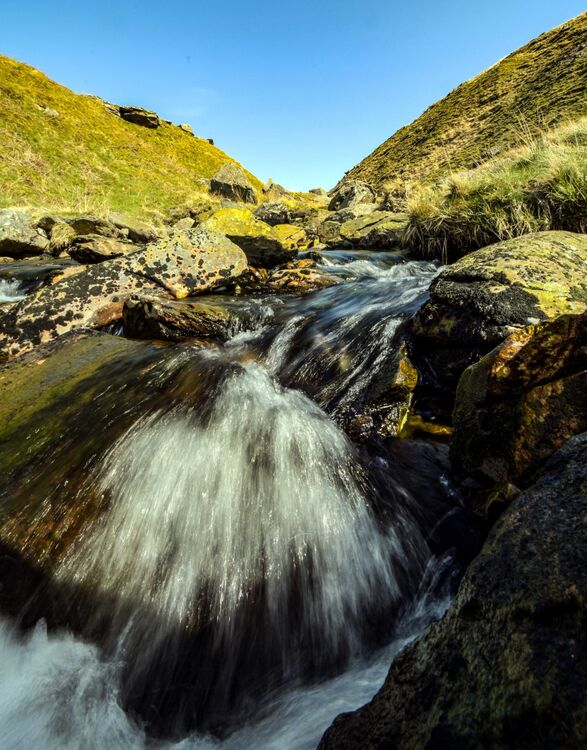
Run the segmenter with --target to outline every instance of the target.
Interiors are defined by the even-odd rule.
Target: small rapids
[[[23,292],[21,283],[17,280],[9,279],[0,279],[0,305],[15,303],[25,298],[26,294]]]
[[[78,386],[79,413],[73,416],[55,456],[45,466],[28,469],[26,484],[14,490],[11,502],[40,509],[24,531],[24,540],[55,551],[56,563],[23,610],[18,632],[8,620],[0,621],[0,748],[129,748],[310,750],[337,714],[366,702],[380,686],[393,656],[445,610],[457,570],[452,551],[459,543],[439,532],[458,512],[458,496],[445,470],[441,448],[413,443],[361,447],[353,444],[343,430],[346,418],[385,373],[404,321],[423,304],[437,267],[428,263],[406,262],[394,253],[325,252],[323,268],[342,282],[312,294],[227,298],[245,322],[223,346],[180,344],[122,361]]]

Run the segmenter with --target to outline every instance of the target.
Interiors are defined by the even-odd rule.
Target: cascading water
[[[8,304],[15,303],[23,299],[26,295],[23,293],[21,284],[19,281],[11,279],[0,279],[0,304]]]
[[[436,267],[423,263],[407,263],[390,253],[327,253],[328,270],[348,281],[312,295],[232,300],[245,309],[246,328],[214,351],[179,346],[133,365],[132,379],[110,367],[107,387],[92,390],[92,416],[96,421],[88,449],[80,454],[75,437],[62,450],[44,500],[42,474],[28,484],[26,492],[40,499],[42,523],[65,499],[84,523],[62,522],[65,541],[77,529],[75,543],[61,544],[50,584],[66,603],[56,622],[72,625],[77,635],[48,635],[41,627],[23,641],[0,623],[0,701],[0,746],[10,748],[144,748],[153,734],[184,735],[195,725],[226,737],[221,742],[195,734],[172,746],[181,750],[210,748],[310,750],[335,714],[363,702],[376,690],[395,651],[443,610],[436,599],[448,562],[438,563],[430,548],[430,532],[456,506],[449,484],[432,459],[418,467],[420,480],[407,484],[392,454],[364,455],[349,441],[336,423],[384,369],[400,323],[423,302]],[[83,412],[71,429],[82,435]],[[373,658],[369,655],[391,639],[393,643]],[[415,597],[422,604],[419,613],[411,608]],[[37,527],[33,522],[27,532],[32,540]],[[24,721],[25,707],[35,720]]]

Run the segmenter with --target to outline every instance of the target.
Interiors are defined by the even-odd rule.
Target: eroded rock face
[[[43,231],[26,212],[12,209],[0,209],[0,256],[11,257],[33,256],[42,254],[49,249],[49,241],[47,236]]]
[[[7,358],[18,356],[38,345],[72,330],[83,327],[99,328],[121,318],[124,302],[130,295],[142,292],[157,295],[173,294],[177,299],[216,288],[239,276],[247,269],[246,257],[242,251],[225,237],[200,229],[173,234],[127,256],[104,262],[67,277],[55,284],[44,288],[11,308],[3,317],[0,339],[0,352]]]
[[[248,209],[232,208],[225,208],[217,211],[200,225],[204,229],[222,233],[243,250],[250,264],[256,267],[272,267],[281,263],[285,262],[293,256],[299,247],[303,247],[308,240],[303,229],[295,226],[283,225],[270,226],[264,222],[259,220]]]
[[[391,667],[385,683],[370,703],[357,711],[339,716],[323,737],[318,750],[530,750],[556,748],[584,748],[587,741],[587,534],[587,433],[570,440],[550,461],[535,484],[517,497],[493,529],[480,555],[469,567],[454,602],[445,617],[399,655]]]
[[[227,163],[220,168],[213,177],[210,182],[210,191],[211,193],[232,201],[247,203],[257,203],[257,198],[253,187],[243,169],[237,165],[232,163]]]
[[[139,107],[131,106],[119,106],[119,116],[123,119],[134,124],[153,129],[159,128],[160,123],[160,119],[156,113]]]
[[[412,325],[418,364],[440,383],[454,387],[465,368],[487,353],[517,329],[564,313],[579,313],[587,309],[587,236],[568,232],[552,231],[532,234],[499,243],[469,254],[454,264],[443,269],[430,288],[430,299],[417,314]]]
[[[587,430],[587,312],[580,315],[565,315],[515,332],[501,345],[465,371],[459,382],[453,419],[455,428],[451,449],[453,464],[465,474],[481,473],[495,482],[522,484],[560,447],[572,436]]]
[[[338,210],[355,206],[359,204],[374,204],[376,201],[376,193],[374,189],[366,183],[359,181],[347,181],[332,195],[328,208],[332,211],[338,211]]]

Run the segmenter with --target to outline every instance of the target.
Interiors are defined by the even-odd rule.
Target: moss
[[[178,127],[164,122],[156,129],[145,128],[123,120],[110,112],[102,101],[94,97],[75,94],[29,66],[0,56],[0,199],[0,207],[11,206],[42,207],[48,211],[64,209],[103,214],[113,211],[159,219],[174,207],[195,202],[206,191],[202,180],[209,179],[224,164],[233,160],[204,139],[191,136]],[[248,172],[253,187],[260,191],[261,183]]]

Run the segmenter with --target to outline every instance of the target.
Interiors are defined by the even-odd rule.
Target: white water
[[[0,279],[0,304],[10,303],[14,303],[24,299],[26,295],[21,290],[21,286],[19,281],[11,279]]]

